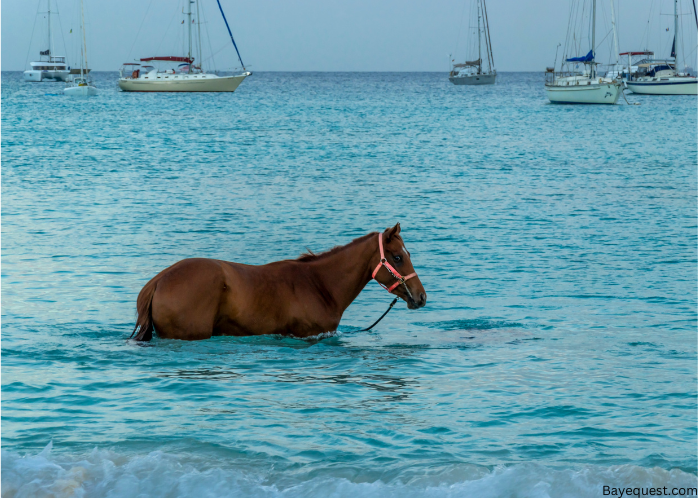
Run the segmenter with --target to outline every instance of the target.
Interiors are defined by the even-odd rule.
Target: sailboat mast
[[[487,11],[486,8],[486,0],[482,0],[483,6],[482,6],[484,14],[485,28],[485,37],[487,44],[487,49],[490,57],[489,66],[489,71],[493,71],[495,64],[493,58],[492,46],[491,42]]]
[[[592,0],[592,25],[591,48],[593,59],[591,62],[591,78],[595,78],[596,74],[595,61],[595,36],[596,14],[596,0]]]
[[[192,19],[191,4],[192,0],[186,0],[188,5],[187,17],[188,19],[188,74],[192,74],[192,63],[191,59],[192,59],[191,55],[192,51]]]
[[[48,8],[48,35],[49,61],[51,61],[52,53],[53,55],[52,45],[51,20],[51,11],[50,6],[51,0],[47,0]]]
[[[615,15],[614,0],[610,0],[612,15],[612,26],[614,42],[615,52],[615,65],[617,66],[619,63],[619,47],[617,33],[616,28]]]
[[[478,48],[479,74],[483,73],[482,72],[481,53],[481,9],[480,0],[477,3],[477,8],[478,30]]]
[[[87,51],[86,42],[84,14],[83,0],[81,0],[81,26],[83,38],[83,48],[85,67],[85,74],[87,74],[88,64]],[[81,63],[81,77],[83,77],[83,71],[82,60]]]
[[[678,58],[679,49],[678,36],[678,14],[677,10],[678,4],[678,0],[674,0],[674,45],[675,43],[674,52],[674,61],[675,73],[677,74],[679,73]]]
[[[203,56],[201,40],[201,18],[200,13],[199,0],[196,0],[197,12],[197,34],[198,38],[199,58],[199,62],[200,72],[204,72],[202,65],[203,65]]]

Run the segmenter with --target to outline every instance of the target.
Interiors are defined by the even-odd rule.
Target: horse
[[[285,260],[257,266],[204,258],[193,258],[182,260],[160,272],[143,287],[137,298],[137,322],[131,337],[139,341],[150,341],[154,332],[161,338],[188,340],[202,340],[221,335],[246,336],[278,334],[303,338],[337,330],[344,312],[373,278],[385,289],[405,301],[409,310],[424,307],[427,299],[425,290],[413,267],[409,252],[405,249],[398,224],[380,233],[374,232],[320,254],[309,252],[294,260]]]

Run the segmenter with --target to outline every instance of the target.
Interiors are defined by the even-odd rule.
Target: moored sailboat
[[[449,74],[449,80],[456,85],[482,85],[495,83],[497,74],[494,63],[485,0],[476,0],[477,31],[476,31],[478,42],[478,59],[471,61],[466,61],[463,63],[453,64],[452,69]],[[484,41],[486,56],[486,61],[482,60],[482,36]]]
[[[671,52],[671,61],[652,61],[643,65],[639,65],[643,71],[632,72],[630,67],[629,76],[625,83],[630,91],[637,94],[658,95],[698,95],[698,78],[680,71],[677,42],[680,38],[678,6],[679,0],[674,0],[674,37]]]
[[[591,47],[586,56],[566,58],[566,54],[563,56],[561,72],[556,73],[553,68],[547,68],[545,79],[545,88],[548,99],[553,103],[562,104],[615,104],[622,93],[622,80],[615,78],[615,79],[597,75],[595,56],[596,0],[592,0]],[[584,68],[582,72],[564,71],[564,67],[566,63],[578,65],[582,63]]]
[[[145,72],[139,63],[126,63],[120,72],[118,84],[123,91],[140,92],[234,92],[244,79],[253,73],[246,70],[225,16],[219,0],[217,2],[243,70],[242,74],[230,76],[222,76],[204,72],[201,62],[195,67],[192,46],[192,4],[194,0],[187,0],[188,52],[186,56],[159,56],[142,58],[139,62],[163,62],[180,63],[179,72],[174,69],[162,71],[149,66]],[[125,67],[134,68],[129,75],[125,75]],[[198,22],[196,29],[200,30]]]
[[[47,0],[48,7],[47,11],[48,39],[48,49],[40,51],[40,56],[39,61],[34,61],[30,62],[31,69],[23,72],[24,81],[39,82],[46,80],[61,81],[66,81],[70,75],[70,70],[65,61],[65,56],[54,56],[54,45],[52,33],[52,21],[51,0]]]
[[[81,56],[79,72],[64,90],[64,95],[75,96],[90,96],[97,95],[97,89],[91,79],[88,68],[87,57],[87,47],[85,31],[83,0],[80,0],[81,28],[82,41],[81,46]]]

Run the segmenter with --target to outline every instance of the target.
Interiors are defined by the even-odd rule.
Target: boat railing
[[[547,67],[545,73],[545,84],[554,84],[556,80],[560,78],[573,77],[583,77],[587,76],[581,72],[569,71],[555,71],[555,68],[551,67]]]

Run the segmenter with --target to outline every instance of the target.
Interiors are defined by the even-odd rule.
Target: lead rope
[[[366,328],[357,330],[348,333],[356,333],[368,331],[375,327],[390,311],[396,303],[398,301],[398,297],[396,297],[391,303],[386,311],[370,326]]]

